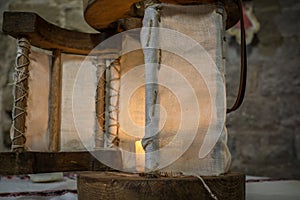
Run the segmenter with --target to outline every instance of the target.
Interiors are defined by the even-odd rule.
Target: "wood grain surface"
[[[122,165],[121,152],[113,149],[107,149],[103,150],[99,150],[92,152],[93,156],[90,152],[24,152],[20,153],[12,152],[4,152],[0,153],[0,175],[32,174],[36,173],[57,172],[80,171],[103,171],[114,170],[100,162],[94,155],[101,154],[107,157],[111,158],[111,162],[114,162],[114,166],[118,166],[121,168]]]
[[[16,38],[23,37],[27,38],[33,46],[44,49],[49,50],[59,49],[63,53],[83,54],[87,54],[100,43],[112,35],[112,33],[106,33],[92,34],[73,31],[61,28],[46,21],[38,15],[34,13],[28,12],[4,12],[3,20],[3,24],[2,28],[4,33],[8,34]]]
[[[148,178],[133,174],[113,173],[86,172],[78,175],[77,183],[78,191],[78,200],[86,200],[84,199],[94,200],[98,199],[105,200],[114,200],[119,199],[130,200],[141,199],[145,200],[178,199],[184,199],[189,200],[193,199],[202,200],[207,200],[211,199],[209,194],[199,179],[195,177],[187,177],[169,178],[165,177],[153,178]],[[202,177],[213,193],[217,196],[219,200],[241,200],[245,199],[245,175],[238,173],[229,173],[229,174],[213,177]]]
[[[51,72],[50,76],[51,76],[50,98],[49,123],[49,147],[50,151],[54,152],[58,152],[60,149],[60,138],[61,130],[60,132],[61,116],[61,106],[62,84],[62,70],[61,55],[60,50],[57,50],[53,51],[52,63]]]
[[[135,5],[140,0],[112,0],[114,1],[108,0],[83,0],[84,10],[84,16],[86,21],[89,25],[97,30],[101,30],[110,27],[112,23],[117,21],[117,20],[125,18],[140,17],[140,21],[142,16],[141,9],[137,9]],[[239,18],[238,5],[235,0],[159,0],[163,3],[179,4],[183,5],[205,3],[222,3],[226,9],[227,15],[227,23],[226,27],[229,28],[238,22]]]

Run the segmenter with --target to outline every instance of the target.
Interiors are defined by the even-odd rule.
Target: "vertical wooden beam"
[[[105,90],[106,84],[105,86],[106,76],[106,59],[105,59],[98,57],[97,62],[97,76],[98,82],[96,94],[96,107],[97,125],[95,137],[95,149],[99,148],[104,147],[104,142],[105,122]]]
[[[17,49],[18,47],[15,66],[14,87],[14,105],[12,113],[13,122],[12,127],[12,150],[17,152],[21,152],[25,150],[25,145],[26,139],[25,135],[26,127],[25,125],[27,112],[26,112],[28,92],[28,80],[29,74],[28,67],[30,63],[29,55],[30,53],[30,45],[29,41],[25,38],[21,38],[17,40]]]
[[[159,104],[158,76],[159,69],[160,65],[160,57],[158,47],[158,37],[158,31],[157,27],[159,26],[159,14],[155,7],[150,6],[146,8],[143,23],[143,29],[141,35],[142,44],[143,48],[145,63],[145,84],[146,82],[145,91],[145,126],[145,135],[142,140],[142,144],[146,154],[145,157],[145,171],[150,172],[156,170],[159,164],[159,157],[158,153],[159,145],[158,135],[159,127],[159,107],[155,105]],[[151,1],[150,1],[149,3],[155,3]]]
[[[51,79],[50,98],[50,102],[49,129],[49,150],[52,152],[56,152],[60,150],[60,138],[61,116],[61,106],[62,84],[62,71],[61,58],[61,54],[60,50],[54,50],[53,53],[52,63],[51,74]]]
[[[121,71],[120,64],[120,60],[121,59],[117,58],[110,64],[108,72],[109,77],[107,77],[106,82],[108,85],[107,89],[108,89],[107,95],[108,93],[107,105],[106,107],[108,111],[107,130],[105,133],[104,147],[109,148],[116,146],[119,146],[119,139],[118,135],[119,125],[119,121],[118,117],[119,113],[119,105],[120,85]]]

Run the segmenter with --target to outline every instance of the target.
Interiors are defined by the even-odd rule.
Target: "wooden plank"
[[[61,106],[62,84],[62,74],[61,55],[60,50],[55,50],[57,51],[53,51],[51,74],[50,100],[49,121],[49,147],[50,151],[54,152],[58,152],[60,149],[60,138],[61,130],[60,132],[61,122]]]
[[[2,152],[0,155],[0,175],[32,174],[37,173],[56,172],[79,171],[103,171],[114,170],[100,162],[89,152],[24,152],[20,153],[12,152]],[[112,150],[106,149],[108,150],[100,150],[92,152],[94,154],[100,154],[105,155],[105,157],[113,159],[112,162],[117,166],[122,166],[121,153],[120,151]]]
[[[3,21],[3,32],[17,38],[22,36],[28,38],[32,45],[40,48],[49,50],[60,49],[62,53],[85,54],[89,54],[91,50],[103,41],[114,34],[108,33],[91,34],[74,31],[69,30],[61,28],[48,22],[43,19],[38,15],[34,13],[28,12],[4,12]]]
[[[98,30],[101,30],[107,28],[114,22],[120,19],[131,17],[142,17],[140,13],[141,13],[140,9],[144,9],[142,4],[141,8],[136,8],[135,3],[140,2],[140,0],[113,0],[115,1],[107,0],[83,0],[84,10],[84,16],[87,23],[92,27]],[[223,4],[226,10],[227,14],[227,20],[226,27],[229,28],[238,22],[239,18],[238,5],[235,0],[159,0],[163,3],[180,4],[184,5],[188,4],[205,3],[219,3]]]
[[[26,112],[28,92],[28,80],[29,74],[28,67],[30,63],[29,57],[30,51],[30,44],[26,38],[20,38],[17,42],[17,46],[18,50],[16,58],[16,62],[14,78],[15,79],[14,88],[14,104],[12,118],[13,116],[12,132],[13,130],[12,146],[12,150],[17,152],[21,152],[25,150],[25,145],[26,139],[25,135],[26,127],[26,118],[27,112]]]
[[[114,173],[105,172],[107,173],[85,172],[87,173],[80,173],[77,180],[78,194],[78,199],[81,200],[87,199],[92,200],[96,199],[109,200],[116,200],[114,199],[122,200],[133,200],[137,199],[152,200],[182,199],[191,200],[191,199],[204,200],[212,199],[200,180],[195,177],[177,177],[172,178],[168,177],[150,178],[142,177],[138,175],[133,175],[114,172]],[[245,200],[245,175],[238,173],[230,173],[225,175],[208,177],[203,177],[203,179],[214,195],[216,195],[219,200]]]

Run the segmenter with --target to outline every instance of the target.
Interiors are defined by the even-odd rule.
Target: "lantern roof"
[[[141,1],[135,0],[83,0],[84,10],[84,16],[87,23],[96,30],[100,30],[110,28],[115,29],[119,27],[117,22],[121,19],[124,21],[120,22],[127,28],[138,28],[141,24],[141,19],[144,12],[142,11],[143,7]],[[206,3],[219,4],[224,5],[227,15],[226,27],[227,29],[231,27],[237,23],[239,19],[238,3],[234,0],[160,0],[160,2],[165,3],[178,4],[182,5],[201,4]]]

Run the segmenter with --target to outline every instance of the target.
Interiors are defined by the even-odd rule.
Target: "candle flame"
[[[136,159],[136,168],[137,172],[142,173],[145,171],[145,152],[142,146],[142,141],[140,140],[135,142]]]

